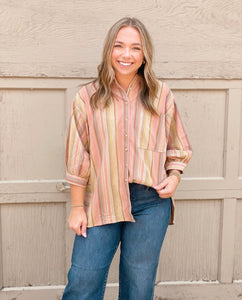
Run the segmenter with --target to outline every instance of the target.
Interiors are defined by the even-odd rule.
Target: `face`
[[[144,55],[143,52],[141,39],[139,31],[135,28],[131,27],[122,27],[119,31],[116,37],[113,48],[111,58],[111,62],[114,69],[117,80],[124,80],[131,81],[135,75],[142,64],[144,59]]]

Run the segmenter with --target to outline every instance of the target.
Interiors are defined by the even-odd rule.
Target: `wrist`
[[[84,204],[72,204],[71,207],[72,210],[84,210],[85,207]]]
[[[170,170],[168,174],[169,178],[171,176],[176,176],[178,180],[179,183],[181,179],[181,172],[178,170]]]

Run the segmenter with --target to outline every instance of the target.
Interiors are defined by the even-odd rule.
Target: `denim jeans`
[[[87,239],[76,235],[72,255],[72,264],[68,274],[68,283],[65,289],[62,300],[103,300],[109,267],[120,242],[119,289],[119,300],[153,300],[153,294],[157,268],[159,260],[160,251],[167,229],[169,221],[171,209],[171,198],[161,199],[155,189],[135,183],[129,184],[132,209],[132,213],[136,222],[122,222],[89,228],[87,230]]]

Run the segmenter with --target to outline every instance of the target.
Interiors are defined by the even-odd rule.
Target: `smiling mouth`
[[[130,66],[133,64],[131,62],[127,63],[129,62],[123,62],[119,61],[119,64],[123,66]]]

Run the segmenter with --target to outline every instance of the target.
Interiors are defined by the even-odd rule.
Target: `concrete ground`
[[[242,283],[225,284],[213,283],[207,284],[163,284],[156,286],[154,300],[242,300]],[[61,300],[62,295],[64,286],[59,286],[55,287],[51,286],[49,288],[43,287],[18,288],[16,289],[4,289],[0,290],[0,300]],[[118,286],[108,285],[106,291],[104,300],[118,300]]]
[[[172,284],[166,285],[164,284],[156,286],[154,300],[242,300],[242,283],[224,284],[220,284],[192,284],[176,285],[178,284],[170,285]],[[117,300],[117,293],[118,287],[108,287],[105,296],[105,300]]]

